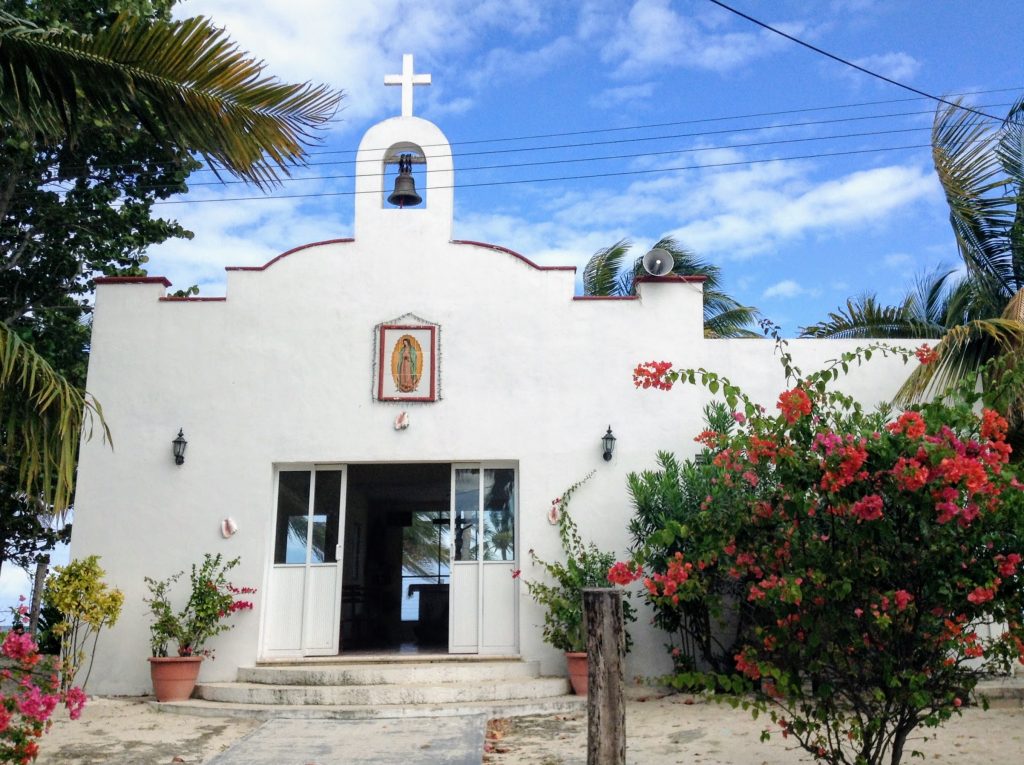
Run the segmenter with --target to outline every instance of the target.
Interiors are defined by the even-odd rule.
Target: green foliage
[[[565,555],[565,562],[548,562],[539,558],[531,548],[529,554],[533,563],[543,568],[552,583],[526,579],[525,585],[532,598],[546,609],[543,636],[545,641],[559,650],[570,652],[586,652],[586,635],[583,628],[583,588],[609,587],[608,573],[615,560],[613,553],[602,552],[594,543],[584,543],[568,510],[570,498],[595,473],[591,472],[585,478],[569,487],[552,505],[551,514],[556,516],[562,548]],[[635,622],[634,608],[628,600],[623,600],[624,619]],[[632,643],[627,631],[627,648]]]
[[[240,563],[239,557],[225,561],[221,554],[213,555],[206,553],[201,564],[192,566],[189,577],[190,591],[188,599],[183,608],[176,613],[171,603],[171,590],[185,572],[179,572],[163,580],[144,578],[151,595],[146,600],[153,620],[150,627],[152,656],[167,657],[169,643],[175,642],[178,656],[212,655],[212,650],[205,647],[206,642],[217,635],[232,628],[234,624],[228,624],[223,621],[236,611],[253,609],[253,602],[237,599],[237,595],[255,593],[255,588],[235,588],[226,575]]]
[[[657,456],[659,470],[628,474],[627,483],[636,510],[629,524],[635,563],[644,563],[649,572],[664,574],[677,551],[691,559],[699,546],[696,541],[710,534],[717,535],[721,516],[707,509],[704,501],[714,487],[700,465],[709,461],[713,454],[705,447],[695,461],[680,461],[671,453],[659,452]],[[738,585],[729,578],[708,570],[702,580],[703,588],[687,590],[677,603],[663,604],[660,599],[647,598],[654,613],[653,624],[667,633],[670,641],[668,645],[677,672],[688,672],[699,668],[727,676],[734,671],[733,657],[742,634],[749,625],[749,609],[744,609]],[[727,407],[722,402],[713,402],[704,409],[708,430],[728,434],[735,424]],[[710,590],[716,597],[708,597]]]
[[[736,413],[735,428],[705,431],[698,438],[711,453],[707,463],[694,465],[694,483],[708,492],[686,524],[670,518],[661,527],[645,530],[647,544],[640,554],[653,569],[645,581],[649,598],[658,608],[686,610],[695,599],[712,608],[727,608],[728,598],[711,584],[724,576],[736,584],[750,618],[728,672],[682,666],[671,680],[676,687],[753,694],[752,711],[768,712],[781,731],[822,762],[865,765],[899,764],[910,734],[920,726],[934,727],[958,712],[982,676],[1024,661],[1024,485],[1010,459],[1006,420],[991,406],[1001,398],[998,387],[979,394],[974,374],[938,400],[921,404],[893,419],[885,413],[869,412],[829,386],[847,369],[889,349],[878,346],[842,356],[825,369],[804,376],[780,342],[780,358],[792,387],[779,396],[776,415],[765,411],[725,379],[705,370],[664,370],[653,364],[638,367],[638,382],[664,388],[679,380],[718,387]],[[1000,386],[1019,391],[1024,375],[1013,369],[999,376]],[[657,568],[652,556],[677,551]],[[680,498],[670,483],[665,496]]]
[[[57,566],[46,582],[45,601],[61,615],[60,621],[50,627],[50,632],[60,639],[61,690],[67,692],[74,684],[88,657],[88,668],[79,686],[84,689],[89,678],[100,631],[115,624],[122,608],[124,597],[120,590],[108,587],[103,581],[106,572],[99,566],[99,557],[94,555],[80,560],[74,560],[64,567]]]

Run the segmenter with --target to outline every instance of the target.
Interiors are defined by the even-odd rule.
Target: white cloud
[[[549,5],[533,0],[393,0],[263,0],[255,11],[251,0],[189,0],[176,7],[176,16],[206,15],[225,28],[239,46],[266,61],[269,73],[291,82],[310,81],[329,84],[346,92],[339,131],[345,131],[348,122],[359,122],[398,112],[400,98],[396,88],[382,88],[383,74],[400,72],[402,53],[414,53],[417,72],[428,72],[478,46],[482,35],[492,30],[512,38],[533,35],[551,25]],[[463,99],[467,88],[435,83],[428,98],[416,91],[417,113],[430,112],[435,106],[441,114],[466,108],[465,103],[446,104],[446,92],[458,92]],[[563,49],[552,43],[554,50],[522,53],[521,62],[534,55],[542,66]]]
[[[854,60],[854,63],[870,71],[898,81],[904,81],[912,79],[921,68],[921,63],[905,52],[891,52],[889,53],[873,55]],[[863,73],[849,70],[853,76],[864,77]]]
[[[893,253],[884,256],[883,261],[884,265],[888,268],[902,270],[913,262],[913,258],[909,254],[903,253]]]
[[[783,39],[767,31],[717,32],[724,27],[721,14],[685,14],[676,11],[668,0],[636,0],[627,12],[591,4],[581,15],[580,34],[586,39],[602,39],[602,59],[607,63],[616,66],[617,74],[624,77],[642,76],[655,70],[682,67],[723,72],[742,66],[768,53],[782,48]],[[792,33],[799,33],[802,28],[797,22],[782,25]]]
[[[765,289],[762,293],[762,299],[779,298],[792,298],[801,295],[813,292],[805,288],[795,281],[790,279],[786,279],[778,282]]]

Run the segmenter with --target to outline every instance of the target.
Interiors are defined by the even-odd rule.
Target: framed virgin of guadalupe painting
[[[383,401],[435,401],[437,397],[436,383],[437,343],[437,327],[432,325],[386,325],[380,325],[377,391],[377,399]]]

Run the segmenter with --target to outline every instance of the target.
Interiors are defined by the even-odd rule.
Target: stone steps
[[[237,682],[198,683],[193,698],[184,702],[169,702],[155,705],[162,711],[213,716],[245,716],[263,719],[278,718],[370,719],[475,714],[506,716],[576,712],[585,707],[585,699],[570,695],[568,680],[563,677],[541,677],[539,664],[510,657],[496,658],[438,656],[420,659],[381,657],[306,661],[262,663],[254,667],[239,668]]]
[[[273,685],[262,683],[204,683],[197,685],[195,696],[206,701],[246,704],[277,705],[366,705],[370,706],[420,704],[434,704],[501,701],[517,699],[535,699],[566,695],[569,691],[565,678],[521,678],[496,680],[425,683],[416,682],[362,685]]]
[[[539,662],[502,660],[485,662],[433,661],[420,663],[396,662],[369,662],[306,666],[272,666],[262,665],[239,668],[238,681],[242,683],[313,686],[388,685],[414,683],[442,683],[477,682],[484,678],[491,680],[533,679],[539,677]]]
[[[470,702],[462,703],[387,705],[383,706],[285,705],[237,704],[193,699],[180,702],[150,703],[160,712],[212,717],[243,717],[257,719],[328,719],[349,720],[482,715],[488,718],[577,713],[586,711],[586,697],[565,695],[540,699],[520,699],[497,702]]]

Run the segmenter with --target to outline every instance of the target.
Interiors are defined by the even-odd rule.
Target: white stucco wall
[[[514,460],[518,465],[521,540],[517,550],[525,577],[538,576],[524,552],[531,547],[548,560],[560,554],[556,530],[545,519],[550,500],[592,469],[597,474],[577,495],[571,509],[585,537],[623,554],[631,510],[625,486],[627,472],[651,468],[659,448],[691,455],[707,393],[687,385],[667,393],[634,389],[631,373],[637,362],[654,359],[718,370],[771,408],[784,381],[770,340],[704,340],[700,284],[676,281],[641,284],[639,300],[582,300],[573,298],[574,270],[540,269],[506,250],[451,241],[451,190],[434,189],[426,210],[372,210],[373,225],[356,224],[357,239],[303,247],[261,269],[230,270],[225,301],[165,300],[163,283],[105,283],[98,286],[88,386],[101,403],[114,438],[113,450],[96,439],[82,444],[72,555],[101,554],[108,581],[126,592],[125,608],[119,624],[101,639],[90,686],[97,693],[143,693],[149,690],[145,575],[161,579],[212,552],[242,557],[234,582],[259,586],[255,611],[235,617],[236,629],[215,639],[216,662],[204,662],[203,680],[233,679],[237,667],[255,662],[274,531],[274,468],[286,463]],[[430,404],[384,403],[373,400],[374,326],[409,313],[441,325],[441,400]],[[889,398],[908,371],[900,361],[878,358],[844,378],[841,386],[869,404]],[[561,658],[539,640],[542,615],[520,585],[519,651],[526,658],[543,658],[547,672],[562,672]],[[648,629],[642,616],[629,666],[631,676],[667,670],[663,636]],[[810,372],[858,343],[802,341],[789,343],[798,364]],[[426,146],[437,138],[403,119],[390,120],[363,145],[389,146],[400,136]],[[190,442],[184,466],[175,466],[169,445],[181,426]],[[600,439],[609,423],[618,439],[614,459],[603,462]],[[225,515],[237,520],[239,532],[225,541],[218,530]],[[412,424],[405,432],[393,429],[394,416],[408,410]]]

